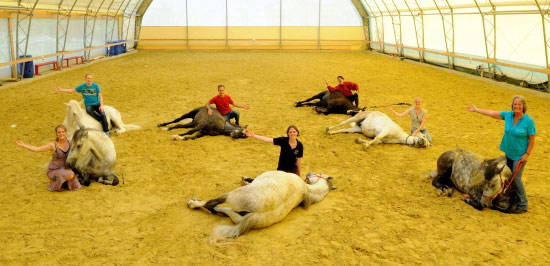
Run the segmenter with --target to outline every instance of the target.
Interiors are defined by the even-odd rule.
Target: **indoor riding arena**
[[[550,146],[547,142],[550,112],[546,34],[549,4],[544,1],[456,1],[308,0],[298,4],[289,0],[246,1],[242,0],[180,1],[156,0],[60,1],[0,1],[1,50],[0,123],[4,155],[0,170],[4,182],[0,189],[0,265],[447,265],[545,265],[550,259],[550,188],[548,158]],[[240,124],[259,135],[272,138],[286,135],[287,126],[294,125],[301,131],[297,139],[304,145],[300,179],[310,172],[331,175],[335,186],[322,201],[306,208],[298,206],[283,220],[266,228],[250,230],[237,238],[214,243],[210,240],[215,226],[232,224],[230,219],[187,207],[192,197],[207,201],[242,186],[241,177],[254,177],[277,168],[280,148],[252,138],[233,139],[227,136],[206,136],[192,140],[173,140],[172,136],[190,129],[165,130],[156,126],[204,105],[218,93],[218,84],[225,84],[225,91],[238,105],[247,104],[249,109],[232,107],[240,112]],[[506,122],[466,110],[469,106],[498,111],[510,111],[514,95],[524,95],[528,105],[527,114],[536,122],[536,141],[521,178],[530,204],[527,213],[511,214],[488,208],[478,210],[466,203],[460,190],[447,197],[433,186],[430,173],[437,168],[437,159],[446,151],[460,148],[490,159],[505,155],[499,148]],[[32,152],[14,144],[18,140],[37,147],[56,141],[55,127],[64,123],[69,100],[82,101],[82,94],[55,92],[56,87],[70,89],[84,83],[88,73],[101,88],[104,104],[118,109],[125,124],[139,125],[142,129],[110,134],[117,156],[115,171],[120,181],[115,187],[94,182],[75,191],[49,192],[46,171],[52,152]],[[311,107],[296,108],[294,104],[327,90],[325,79],[332,87],[338,84],[337,75],[359,85],[359,106],[386,114],[409,135],[411,127],[409,114],[399,119],[387,107],[401,113],[414,106],[416,96],[428,112],[425,125],[434,140],[427,149],[398,144],[374,144],[365,149],[355,139],[369,139],[358,133],[328,135],[325,129],[352,117],[344,114],[319,114]],[[92,20],[96,20],[94,38],[82,34]],[[66,25],[66,45],[60,45],[58,28]],[[72,13],[69,24],[59,20],[60,14]],[[426,26],[423,35],[417,32],[419,20]],[[445,23],[454,15],[454,27]],[[453,36],[450,40],[446,30],[452,28]],[[495,36],[483,33],[498,29]],[[25,78],[25,68],[34,74]]]

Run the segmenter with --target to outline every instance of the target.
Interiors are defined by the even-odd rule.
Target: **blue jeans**
[[[522,182],[522,175],[526,162],[524,162],[521,166],[513,181],[515,188],[515,192],[511,199],[511,203],[516,205],[516,208],[524,210],[527,210],[528,204],[527,198],[524,186]],[[507,161],[507,165],[512,171],[513,174],[520,160],[513,160],[507,157],[506,156]]]
[[[95,119],[99,122],[101,123],[102,127],[104,132],[108,132],[108,126],[107,119],[105,113],[100,111],[99,109],[100,105],[88,105],[90,106],[86,106],[86,112]]]
[[[432,140],[431,135],[430,135],[428,130],[424,128],[425,129],[423,129],[418,132],[424,133],[422,134],[426,135],[427,138],[430,143],[432,143]],[[411,134],[415,132],[413,131],[416,131],[416,128],[412,128],[414,129],[411,129]]]
[[[234,118],[235,120],[235,124],[238,125],[239,125],[239,121],[240,115],[239,111],[235,110],[233,110],[228,113],[224,115],[224,117],[229,123],[230,121],[230,119]]]

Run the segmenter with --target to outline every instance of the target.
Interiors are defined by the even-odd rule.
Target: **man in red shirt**
[[[327,85],[327,87],[330,92],[339,91],[347,98],[353,103],[355,103],[355,106],[358,107],[358,95],[359,89],[358,84],[351,82],[344,82],[344,78],[342,76],[338,76],[337,79],[339,84],[335,87],[330,86],[328,82],[329,81],[325,81]],[[358,93],[353,94],[352,91],[356,91]]]
[[[235,124],[239,126],[239,121],[240,115],[238,111],[230,108],[230,104],[236,107],[247,109],[250,107],[246,104],[241,105],[241,104],[234,103],[230,96],[225,94],[225,86],[221,83],[218,87],[218,95],[209,100],[206,104],[208,110],[208,114],[211,116],[213,112],[211,108],[210,109],[210,104],[215,104],[216,108],[225,119],[229,122],[233,117],[235,120]]]

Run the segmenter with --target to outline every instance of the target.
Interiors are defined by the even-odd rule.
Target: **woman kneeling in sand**
[[[66,167],[66,159],[71,147],[70,143],[66,138],[66,127],[60,125],[55,128],[56,135],[57,137],[55,141],[39,147],[25,144],[19,140],[15,142],[17,145],[32,151],[36,152],[53,151],[52,159],[48,165],[47,174],[50,180],[50,184],[48,188],[49,191],[64,191],[63,185],[66,184],[69,190],[77,190],[81,188],[81,185],[76,177],[75,173],[70,169]]]

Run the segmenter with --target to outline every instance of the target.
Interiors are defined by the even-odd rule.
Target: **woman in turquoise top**
[[[523,170],[535,143],[536,129],[534,120],[526,113],[527,109],[527,104],[524,96],[514,96],[512,103],[512,111],[499,111],[486,110],[478,108],[474,105],[466,108],[471,112],[477,112],[496,119],[505,121],[505,131],[499,149],[505,153],[508,167],[515,173],[517,165],[521,164],[520,168],[516,174],[513,182],[516,189],[515,197],[512,198],[512,207],[509,212],[519,214],[527,211],[528,203],[524,187],[521,179]]]

